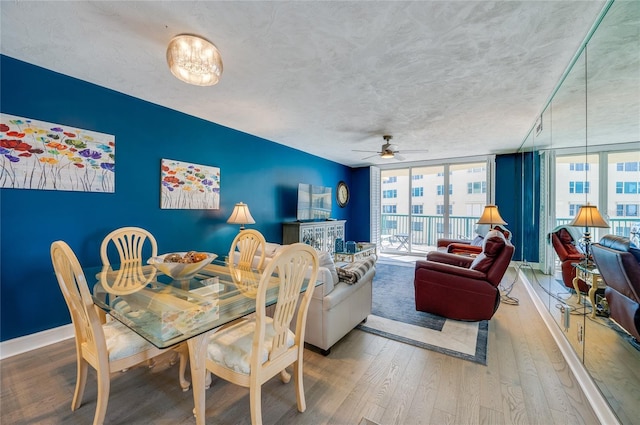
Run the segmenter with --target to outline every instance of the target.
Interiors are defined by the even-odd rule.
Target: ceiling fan
[[[381,147],[380,151],[360,150],[352,150],[355,152],[376,152],[374,154],[361,159],[364,160],[377,156],[384,159],[396,159],[401,161],[405,159],[400,153],[398,146],[390,143],[393,137],[394,136],[388,135],[382,135],[385,142]],[[408,153],[412,153],[427,152],[427,150],[404,150],[401,152]]]

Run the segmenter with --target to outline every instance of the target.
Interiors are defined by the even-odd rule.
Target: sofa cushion
[[[318,251],[319,266],[327,268],[331,274],[333,283],[334,285],[338,283],[339,279],[338,273],[335,266],[332,255],[326,251]]]

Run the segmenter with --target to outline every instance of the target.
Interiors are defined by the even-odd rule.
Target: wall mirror
[[[619,164],[635,163],[637,168],[623,180],[640,183],[640,72],[640,8],[637,2],[611,1],[606,5],[600,20],[574,61],[568,72],[522,145],[523,171],[530,187],[523,187],[523,192],[528,190],[540,197],[540,207],[537,218],[524,217],[532,211],[523,204],[522,226],[539,224],[539,255],[535,268],[541,270],[534,275],[526,268],[522,268],[536,294],[576,354],[617,417],[622,424],[638,423],[640,411],[637,395],[640,384],[640,351],[630,344],[628,336],[607,317],[593,314],[591,302],[584,295],[578,305],[579,296],[564,285],[558,258],[549,240],[549,232],[573,218],[579,205],[588,202],[595,205],[612,226],[607,229],[592,229],[593,242],[597,242],[603,235],[611,233],[628,236],[634,223],[640,223],[640,191],[626,197],[626,188],[620,189]],[[526,157],[533,152],[537,162],[538,170],[525,167]],[[584,229],[576,229],[579,235]]]

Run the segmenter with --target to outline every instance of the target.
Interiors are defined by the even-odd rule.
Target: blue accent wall
[[[354,169],[352,175],[352,187],[350,191],[351,195],[349,214],[347,223],[349,239],[360,242],[366,241],[370,241],[371,216],[370,209],[371,198],[370,187],[370,169],[368,167]]]
[[[282,242],[282,221],[295,220],[298,182],[334,187],[342,179],[350,185],[352,197],[345,209],[333,204],[333,218],[347,219],[347,239],[367,240],[362,228],[368,228],[368,181],[348,167],[286,147],[282,145],[13,59],[0,54],[0,74],[1,112],[18,116],[115,135],[116,149],[116,192],[112,194],[14,189],[0,189],[0,340],[6,340],[70,323],[70,318],[53,272],[49,251],[51,243],[56,240],[65,240],[76,253],[82,266],[100,265],[99,247],[103,237],[116,227],[139,226],[147,229],[156,237],[160,252],[195,250],[213,252],[225,256],[239,227],[225,223],[235,203],[242,201],[248,204],[257,224],[247,226],[262,231],[268,241]],[[219,210],[160,210],[160,163],[163,158],[219,167],[221,171],[221,201]],[[362,192],[355,187],[367,181]]]

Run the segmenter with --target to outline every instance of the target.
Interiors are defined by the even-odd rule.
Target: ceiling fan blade
[[[365,160],[375,157],[379,155],[377,152],[376,154],[372,155],[366,157],[361,159],[361,160]]]
[[[402,149],[402,152],[405,153],[424,153],[430,151],[428,150],[408,150]]]
[[[368,150],[351,150],[354,152],[367,152],[376,153],[380,153],[380,152]]]
[[[401,155],[400,154],[396,152],[395,154],[394,152],[394,157],[395,159],[400,161],[404,161],[406,158]]]

